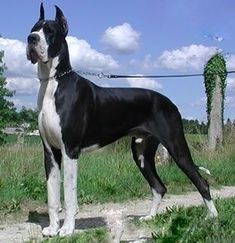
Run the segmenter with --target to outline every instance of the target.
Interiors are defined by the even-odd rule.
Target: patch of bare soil
[[[25,242],[31,240],[39,241],[43,239],[41,232],[42,228],[49,224],[47,211],[46,209],[46,205],[41,206],[36,204],[29,205],[25,206],[22,216],[15,220],[10,217],[6,217],[6,221],[0,225],[0,243],[16,243]],[[81,232],[85,230],[102,227],[106,226],[106,220],[104,217],[104,211],[123,211],[126,217],[139,217],[147,214],[151,204],[151,197],[143,200],[130,201],[123,203],[112,203],[92,205],[87,205],[81,206],[76,221],[76,228],[75,233]],[[159,213],[164,212],[168,207],[177,206],[181,206],[185,207],[201,205],[203,202],[201,197],[198,192],[193,192],[183,195],[170,195],[164,198],[159,209]],[[121,239],[126,242],[137,240],[141,238],[148,238],[151,236],[151,232],[149,232],[144,229],[137,228],[132,224],[127,224],[124,229],[124,232]],[[224,187],[219,190],[211,190],[213,198],[224,198],[235,197],[235,187]],[[64,217],[63,211],[60,215],[62,221]]]

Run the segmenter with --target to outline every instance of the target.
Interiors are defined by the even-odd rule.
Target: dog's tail
[[[204,167],[200,166],[197,166],[197,169],[205,172],[206,174],[211,175],[210,171]]]

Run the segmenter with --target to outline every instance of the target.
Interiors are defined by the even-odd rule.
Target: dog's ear
[[[64,36],[66,36],[68,32],[68,26],[67,21],[63,14],[62,10],[57,6],[55,6],[56,10],[56,15],[55,20],[59,23],[63,30],[64,34]]]
[[[40,14],[39,21],[46,19],[45,18],[44,10],[43,3],[43,1],[40,6]]]

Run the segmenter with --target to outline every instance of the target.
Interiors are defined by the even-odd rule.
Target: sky
[[[224,55],[228,70],[235,70],[235,1],[229,0],[179,0],[175,1],[165,0],[120,0],[116,1],[108,0],[97,1],[93,0],[43,0],[44,4],[46,19],[54,19],[55,15],[54,5],[59,5],[68,21],[69,31],[67,38],[73,70],[86,71],[109,74],[134,75],[164,75],[202,73],[205,65],[211,56],[219,51]],[[0,50],[4,50],[5,55],[4,60],[7,67],[6,75],[8,88],[16,91],[13,101],[19,110],[23,106],[36,109],[39,84],[37,77],[36,66],[31,64],[26,58],[26,39],[32,27],[39,18],[39,8],[41,1],[37,0],[27,0],[15,1],[10,0],[1,2],[0,29]],[[149,79],[151,78],[133,79],[101,79],[91,76],[84,76],[97,84],[106,87],[141,87],[151,89],[164,94],[176,104],[184,118],[206,121],[206,98],[203,77]],[[225,118],[235,119],[235,75],[229,74],[227,80],[225,107]]]

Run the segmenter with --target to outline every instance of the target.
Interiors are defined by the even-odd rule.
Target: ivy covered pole
[[[208,145],[210,150],[214,151],[218,147],[222,145],[223,139],[223,124],[224,102],[225,96],[226,80],[227,74],[226,63],[223,57],[219,52],[209,59],[204,69],[204,78],[205,90],[207,97],[207,110],[208,126],[209,124],[208,131]]]

